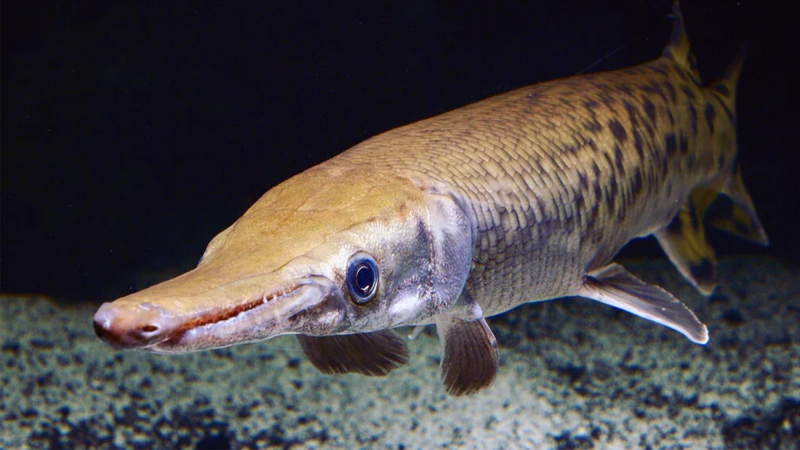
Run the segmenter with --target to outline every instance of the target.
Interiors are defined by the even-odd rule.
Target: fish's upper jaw
[[[136,305],[122,305],[112,302],[101,305],[94,317],[94,328],[96,333],[102,340],[116,348],[123,349],[136,349],[145,348],[168,339],[180,325],[180,320],[176,317],[171,315],[162,307],[154,303],[146,302]]]
[[[330,308],[336,310],[338,289],[325,277],[311,276],[290,282],[274,283],[237,283],[185,297],[160,297],[156,294],[161,290],[157,287],[150,293],[146,290],[110,303],[103,303],[94,316],[95,333],[104,341],[118,349],[137,349],[161,353],[183,353],[222,347],[265,339],[293,331],[290,327],[310,309],[333,297]],[[336,319],[335,311],[329,311],[328,317]],[[337,325],[321,323],[317,326],[324,327]],[[224,299],[239,298],[233,302]]]

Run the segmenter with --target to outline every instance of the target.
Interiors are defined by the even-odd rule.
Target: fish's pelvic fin
[[[671,328],[681,333],[695,343],[704,344],[708,342],[708,332],[706,326],[700,322],[693,312],[686,306],[670,294],[658,286],[648,285],[629,273],[620,265],[613,263],[588,274],[583,286],[579,290],[576,295],[598,301]]]
[[[497,373],[499,364],[499,355],[496,339],[483,317],[475,319],[463,319],[449,315],[443,314],[438,316],[436,321],[442,355],[440,366],[440,377],[447,391],[451,395],[458,396],[475,393],[492,385]]]
[[[392,330],[387,329],[379,331],[346,335],[336,335],[321,337],[302,335],[296,335],[303,351],[309,360],[317,369],[326,374],[359,373],[370,376],[384,376],[393,370],[407,363],[409,359],[408,349],[403,339]]]

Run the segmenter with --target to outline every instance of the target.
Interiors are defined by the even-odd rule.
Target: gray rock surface
[[[459,447],[476,448],[798,448],[800,426],[800,268],[765,258],[745,258],[724,260],[720,267],[721,286],[710,300],[694,292],[665,260],[622,263],[646,281],[659,284],[687,303],[709,327],[711,342],[706,346],[695,345],[673,331],[589,300],[575,298],[527,305],[489,320],[501,347],[500,373],[492,388],[471,397],[448,398],[438,380],[439,347],[433,327],[410,343],[411,364],[383,378],[320,375],[304,358],[294,338],[284,337],[260,343],[181,356],[116,351],[95,338],[91,322],[96,305],[67,307],[40,296],[4,296],[0,301],[2,336],[0,388],[0,448],[407,448]]]

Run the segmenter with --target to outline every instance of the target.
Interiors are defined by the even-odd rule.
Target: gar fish
[[[498,344],[485,319],[526,303],[573,295],[593,299],[672,328],[699,345],[708,342],[708,331],[691,310],[663,289],[640,281],[611,259],[632,238],[654,235],[673,264],[702,294],[709,295],[716,285],[716,260],[704,233],[704,223],[765,245],[768,241],[743,182],[737,158],[735,90],[743,59],[742,52],[715,83],[701,85],[677,3],[673,8],[674,30],[659,59],[625,69],[566,78],[525,87],[380,134],[270,189],[244,215],[210,242],[197,268],[180,276],[101,306],[93,318],[96,335],[115,347],[165,353],[183,353],[262,340],[294,333],[311,363],[325,373],[355,372],[382,376],[408,361],[406,342],[392,328],[436,324],[441,348],[440,376],[448,393],[455,395],[470,394],[490,386],[498,370]]]

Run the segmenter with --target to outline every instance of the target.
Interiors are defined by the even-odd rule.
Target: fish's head
[[[473,243],[471,219],[453,195],[439,193],[403,177],[390,174],[371,174],[366,170],[318,166],[290,179],[267,192],[241,218],[211,241],[198,266],[185,274],[101,306],[93,318],[97,335],[114,347],[147,350],[162,353],[181,353],[262,340],[284,334],[322,336],[368,332],[412,324],[427,323],[439,312],[452,306],[460,295],[470,269]]]

